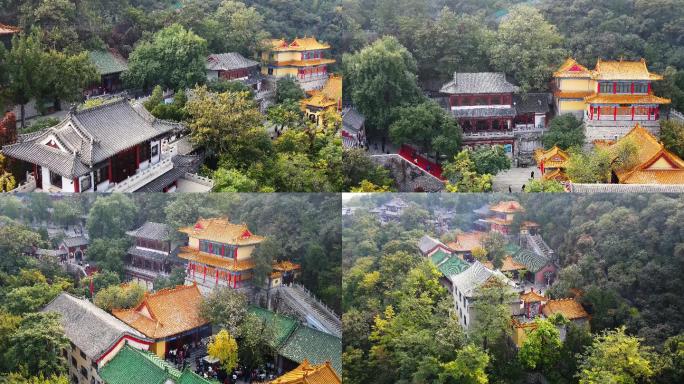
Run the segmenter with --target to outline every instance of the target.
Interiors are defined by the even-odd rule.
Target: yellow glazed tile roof
[[[318,41],[312,37],[306,37],[304,38],[297,38],[292,41],[288,43],[285,39],[279,39],[271,40],[267,43],[272,47],[272,50],[285,52],[286,51],[300,51],[319,50],[323,50],[330,49],[330,45]]]
[[[544,168],[564,168],[569,158],[569,154],[558,147],[554,145],[554,147],[546,151],[541,148],[537,149],[534,154],[537,165],[544,161]]]
[[[332,74],[329,78],[321,90],[314,90],[309,92],[311,97],[306,99],[302,100],[302,104],[306,106],[310,106],[326,108],[337,105],[342,97],[342,76]]]
[[[179,229],[179,232],[185,233],[191,237],[206,240],[215,241],[221,243],[233,245],[254,245],[262,242],[265,238],[251,233],[245,224],[235,224],[231,223],[225,218],[214,218],[206,219],[200,218],[194,226]]]
[[[298,367],[288,372],[267,384],[341,384],[341,380],[331,366],[329,362],[319,365],[312,365],[305,359]]]
[[[321,58],[323,59],[300,60],[296,60],[276,62],[273,64],[279,67],[284,67],[288,66],[295,67],[309,67],[335,63],[336,61],[333,59]]]
[[[567,78],[591,78],[592,74],[590,70],[583,66],[578,63],[572,58],[568,58],[561,66],[553,75],[554,77]]]
[[[544,181],[545,180],[551,180],[564,181],[568,181],[569,179],[566,173],[560,168],[557,168],[550,171],[546,171],[543,176]]]
[[[597,80],[646,80],[650,81],[663,79],[663,77],[657,74],[650,73],[644,59],[637,61],[627,61],[623,60],[617,61],[604,61],[599,59],[593,72],[593,78]]]
[[[173,288],[163,289],[154,293],[147,292],[142,301],[136,308],[123,310],[119,309],[113,309],[112,314],[125,323],[149,337],[154,339],[158,339],[182,333],[209,323],[200,317],[199,309],[202,297],[196,285],[186,286],[182,285]]]
[[[476,248],[482,247],[481,243],[481,239],[485,236],[486,232],[470,232],[466,233],[461,233],[456,236],[456,241],[448,244],[447,246],[455,251],[465,252],[467,251],[471,251]]]
[[[524,212],[524,208],[520,204],[519,202],[515,201],[502,201],[489,208],[492,211],[503,213],[507,213]]]
[[[255,263],[250,259],[234,261],[232,258],[228,258],[204,252],[186,246],[181,248],[178,257],[189,261],[193,261],[198,263],[231,271],[240,271],[254,269]]]
[[[651,94],[645,95],[621,94],[595,94],[584,99],[587,103],[597,104],[668,104],[672,101],[670,99],[662,98]]]
[[[549,300],[545,297],[546,296],[541,295],[537,292],[532,290],[532,291],[520,294],[520,299],[523,301],[528,303],[533,302],[540,302]]]
[[[547,318],[557,313],[561,313],[566,318],[570,320],[580,319],[589,317],[588,314],[579,302],[571,298],[566,298],[568,299],[551,300],[544,305],[542,312]]]
[[[290,261],[285,260],[273,264],[272,268],[276,271],[286,272],[287,271],[297,270],[301,269],[301,265]]]
[[[583,99],[587,97],[595,94],[595,92],[589,91],[563,91],[559,90],[554,92],[554,96],[558,98],[577,99]]]

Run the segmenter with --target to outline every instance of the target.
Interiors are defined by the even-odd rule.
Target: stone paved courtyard
[[[525,168],[512,168],[509,170],[501,172],[494,177],[493,188],[494,192],[508,192],[509,185],[514,193],[518,193],[522,191],[521,189],[524,184],[528,184],[530,180],[531,172],[534,171],[534,175],[537,180],[540,178],[540,170],[533,166]]]

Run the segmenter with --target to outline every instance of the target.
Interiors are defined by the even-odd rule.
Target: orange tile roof
[[[20,28],[0,23],[0,35],[12,35],[20,32],[21,30]]]
[[[554,96],[558,98],[579,99],[583,99],[594,94],[596,92],[588,91],[559,91],[561,90],[554,92]]]
[[[538,292],[531,290],[532,291],[520,294],[520,299],[524,302],[530,303],[531,302],[538,302],[547,301],[548,299],[544,296],[539,294]]]
[[[504,272],[511,271],[515,271],[524,269],[528,268],[524,265],[513,260],[512,256],[508,255],[503,259],[503,263],[501,269],[500,267],[500,271]]]
[[[331,366],[329,362],[319,365],[312,365],[305,359],[298,367],[288,372],[267,384],[341,384],[341,378],[339,377]]]
[[[301,102],[303,106],[311,106],[325,108],[338,105],[342,97],[342,77],[338,75],[331,75],[321,90],[313,90],[308,93],[312,96],[310,98],[302,100]]]
[[[147,292],[142,301],[136,308],[123,310],[113,309],[112,314],[125,323],[149,337],[155,339],[164,338],[188,331],[209,323],[200,317],[199,310],[202,297],[197,285],[182,285],[173,288],[163,289],[154,293]]]
[[[552,300],[548,301],[543,307],[542,312],[547,318],[557,313],[561,313],[565,317],[570,320],[580,319],[589,317],[589,315],[579,302],[571,298],[565,298],[567,299]]]
[[[555,77],[560,77],[583,78],[590,78],[592,74],[590,70],[583,66],[578,63],[572,58],[568,58],[561,66],[553,75]]]
[[[253,269],[255,265],[254,261],[250,259],[240,260],[235,261],[231,258],[229,258],[200,251],[196,249],[185,246],[183,246],[177,257],[187,260],[196,262],[202,264],[231,271],[240,271]]]
[[[650,131],[637,124],[631,131],[617,142],[608,148],[616,146],[619,142],[627,140],[632,140],[635,144],[638,150],[636,157],[635,165],[626,169],[620,169],[615,171],[620,183],[631,184],[684,184],[684,161],[673,153],[665,149],[664,145],[657,140]],[[656,164],[663,159],[667,167],[662,167]]]
[[[322,58],[322,59],[298,60],[276,62],[272,64],[279,67],[284,67],[288,66],[295,67],[309,67],[335,63],[337,61],[333,59]]]
[[[306,37],[304,38],[297,38],[289,43],[283,39],[279,39],[271,40],[267,43],[272,47],[272,50],[284,52],[289,51],[300,51],[319,50],[323,50],[330,49],[330,45],[317,41],[314,37]]]
[[[215,241],[221,243],[233,245],[254,245],[262,242],[265,238],[261,236],[255,235],[250,232],[246,224],[232,224],[225,218],[216,218],[206,219],[200,218],[194,226],[179,229],[179,232],[185,233],[191,237],[206,240]]]
[[[524,212],[524,208],[520,204],[519,202],[513,200],[511,201],[502,201],[491,207],[490,208],[491,211],[499,212],[503,213],[507,213]]]
[[[569,154],[558,147],[554,145],[554,147],[546,151],[541,148],[535,150],[534,155],[536,161],[538,165],[544,160],[544,168],[565,168],[567,162],[569,158]]]
[[[469,252],[478,247],[482,247],[481,240],[487,233],[477,231],[476,232],[472,232],[457,234],[455,241],[447,244],[448,247],[457,252]]]
[[[586,103],[599,104],[670,104],[672,100],[659,97],[652,94],[643,95],[623,94],[595,94],[584,99]]]
[[[513,222],[513,220],[503,219],[495,217],[491,217],[489,218],[485,218],[483,221],[494,224],[503,225],[511,225]]]
[[[523,221],[522,223],[522,227],[539,227],[540,225],[538,223],[530,221]]]
[[[562,169],[558,168],[552,170],[544,172],[543,179],[547,180],[568,181],[569,179],[567,175]]]
[[[273,264],[272,268],[276,271],[282,271],[284,272],[301,269],[301,265],[290,261],[285,260]]]
[[[650,73],[647,67],[645,59],[642,58],[640,61],[627,61],[623,60],[617,61],[604,61],[599,59],[593,72],[593,78],[599,80],[660,80],[664,79],[661,75]]]

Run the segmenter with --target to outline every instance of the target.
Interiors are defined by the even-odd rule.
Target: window
[[[109,179],[109,165],[105,165],[95,170],[94,175],[94,180],[95,178],[94,184],[97,185]]]
[[[85,367],[81,367],[80,370],[81,375],[85,378],[87,379],[88,377],[88,372],[86,368]]]
[[[86,354],[82,351],[80,351],[80,356],[84,359],[86,359]]]
[[[613,83],[605,82],[601,82],[600,85],[600,92],[598,93],[613,93],[614,90]]]
[[[50,184],[61,189],[62,187],[62,176],[58,174],[51,171],[49,173],[50,180]]]
[[[81,177],[79,180],[80,186],[80,190],[83,191],[89,190],[92,186],[91,183],[91,179],[90,175],[88,175]]]
[[[155,157],[158,155],[159,151],[159,145],[160,144],[156,143],[155,144],[151,146],[151,153],[150,151],[151,157]]]
[[[648,91],[648,84],[646,83],[634,83],[634,93],[641,94],[646,94]]]
[[[72,356],[71,359],[71,365],[75,368],[77,367],[77,363],[76,358]]]
[[[627,94],[631,93],[631,89],[632,83],[624,82],[619,82],[616,87],[617,89],[617,93],[622,94]]]

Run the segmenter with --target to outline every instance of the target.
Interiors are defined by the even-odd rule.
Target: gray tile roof
[[[461,293],[467,297],[473,297],[478,287],[484,283],[491,277],[495,275],[494,271],[487,268],[477,260],[469,268],[459,274],[454,276],[450,276],[452,283]]]
[[[433,249],[435,247],[439,245],[443,245],[440,241],[431,237],[427,235],[425,235],[419,240],[418,245],[418,247],[421,253],[426,253]]]
[[[83,236],[77,236],[75,237],[63,238],[63,243],[66,247],[70,248],[72,247],[76,247],[89,244],[89,240]]]
[[[41,311],[46,312],[55,312],[62,315],[62,323],[66,337],[70,340],[91,359],[97,359],[113,345],[124,335],[130,335],[143,340],[148,340],[145,336],[93,304],[86,300],[77,298],[62,292]]]
[[[258,66],[258,62],[253,60],[247,59],[240,54],[232,51],[231,53],[215,54],[210,55],[207,59],[206,69],[216,71],[220,70],[224,71],[247,68]]]
[[[512,108],[500,108],[488,106],[484,106],[482,107],[475,107],[452,109],[452,113],[454,117],[459,118],[471,118],[494,117],[516,117],[516,109],[511,107]]]
[[[529,113],[548,113],[550,110],[550,106],[552,98],[550,93],[529,93],[524,95],[516,94],[513,99],[515,104],[515,108],[518,114]]]
[[[135,246],[132,246],[128,249],[127,254],[140,257],[145,259],[163,261],[169,256],[161,253],[139,248]]]
[[[121,56],[110,51],[90,51],[88,54],[90,60],[96,67],[100,75],[104,75],[120,73],[128,69],[127,61]]]
[[[357,133],[363,128],[365,121],[365,117],[361,114],[354,108],[350,108],[344,112],[343,117],[343,128],[348,131],[353,133]]]
[[[519,91],[519,87],[516,86],[507,81],[504,73],[481,72],[479,73],[454,73],[453,80],[443,86],[440,92],[450,94],[478,94],[501,93],[515,93]]]
[[[136,237],[154,240],[169,240],[171,237],[173,231],[171,229],[168,225],[162,223],[150,222],[145,222],[142,226],[136,229],[131,231],[127,231],[126,234],[132,237]]]
[[[141,107],[134,108],[126,99],[117,101],[81,111],[72,112],[61,122],[57,125],[29,135],[21,135],[17,143],[5,146],[2,151],[8,156],[43,166],[67,178],[88,174],[94,165],[138,144],[182,128],[179,124],[157,120],[141,110]],[[65,151],[45,145],[40,143],[52,137]]]

